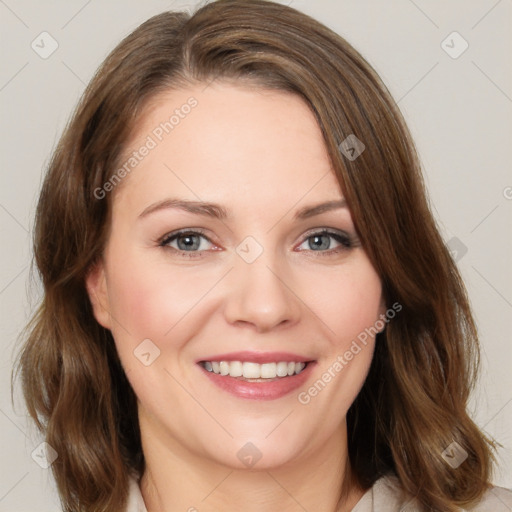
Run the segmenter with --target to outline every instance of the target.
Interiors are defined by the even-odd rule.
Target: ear
[[[89,271],[86,277],[85,281],[87,292],[93,308],[93,312],[96,319],[100,325],[107,329],[111,329],[111,322],[110,307],[108,297],[108,290],[103,261],[99,260]]]

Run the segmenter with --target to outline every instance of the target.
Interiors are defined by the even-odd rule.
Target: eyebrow
[[[221,220],[229,218],[228,212],[225,208],[218,204],[207,202],[173,198],[169,198],[153,204],[144,209],[138,218],[143,218],[153,213],[164,210],[171,209],[179,209],[194,214],[213,218]],[[346,199],[342,198],[341,200],[335,200],[321,203],[314,205],[309,205],[302,208],[295,213],[293,220],[303,220],[330,211],[347,207]]]

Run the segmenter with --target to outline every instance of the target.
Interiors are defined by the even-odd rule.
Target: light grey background
[[[471,405],[476,423],[503,445],[498,452],[499,466],[494,482],[512,488],[512,267],[509,261],[512,247],[512,176],[510,170],[512,83],[510,56],[512,6],[510,0],[395,0],[388,2],[373,0],[286,0],[294,7],[309,13],[341,34],[363,54],[382,76],[402,110],[418,146],[433,209],[448,245],[459,250],[459,266],[468,288],[481,336],[483,350],[481,379]],[[63,1],[0,0],[2,65],[0,72],[1,136],[1,164],[0,214],[2,251],[0,264],[1,360],[0,427],[1,431],[0,512],[58,511],[58,502],[48,470],[38,466],[30,456],[40,441],[27,419],[17,391],[14,410],[10,398],[10,371],[18,345],[16,337],[38,299],[39,285],[29,286],[30,240],[35,204],[45,164],[75,104],[97,66],[120,39],[153,14],[172,9],[192,8],[197,2],[151,0],[143,2],[84,0]],[[33,40],[41,52],[51,50],[51,40],[39,34],[46,30],[58,44],[57,50],[44,60],[30,47]],[[465,52],[453,59],[467,41],[468,47]]]

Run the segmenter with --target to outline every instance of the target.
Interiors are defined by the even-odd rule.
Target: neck
[[[254,512],[264,510],[271,512],[297,512],[307,510],[319,510],[333,512],[348,512],[354,507],[364,493],[351,476],[348,461],[346,424],[318,449],[313,448],[279,467],[242,469],[233,468],[208,458],[192,453],[162,432],[158,432],[141,417],[141,433],[146,468],[141,480],[141,490],[148,512],[212,512],[221,510],[225,512],[239,511]]]

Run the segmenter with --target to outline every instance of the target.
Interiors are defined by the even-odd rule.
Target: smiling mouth
[[[231,377],[250,382],[267,382],[273,380],[283,379],[289,377],[300,374],[310,362],[300,362],[286,361],[266,363],[261,364],[253,362],[241,361],[202,361],[198,363],[207,371],[222,376]]]

